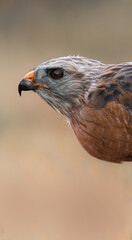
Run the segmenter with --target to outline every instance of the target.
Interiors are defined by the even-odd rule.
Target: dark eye
[[[49,71],[48,74],[52,79],[57,80],[63,77],[63,70],[61,69],[53,69]]]

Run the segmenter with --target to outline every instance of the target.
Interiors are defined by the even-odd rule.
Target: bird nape
[[[39,65],[32,71],[27,74],[21,81],[19,84],[18,89],[20,96],[22,91],[33,90],[53,108],[58,110],[69,119],[71,125],[79,141],[86,151],[98,159],[119,163],[123,161],[132,161],[132,62],[117,64],[104,64],[98,61],[82,57],[73,57],[63,57],[50,60]]]

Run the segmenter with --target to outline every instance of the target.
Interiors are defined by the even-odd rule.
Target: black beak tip
[[[21,92],[22,92],[20,84],[18,86],[18,92],[21,97]]]
[[[24,79],[21,80],[18,86],[18,92],[21,97],[21,92],[24,91],[34,90],[34,86],[33,83],[29,81],[24,78]]]

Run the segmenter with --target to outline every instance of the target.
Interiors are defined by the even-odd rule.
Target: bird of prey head
[[[33,71],[29,72],[19,84],[19,93],[21,96],[21,91],[33,90],[41,97],[52,107],[68,117],[76,111],[76,109],[81,108],[83,103],[88,95],[88,90],[95,86],[96,80],[99,78],[101,70],[103,69],[103,64],[98,61],[93,60],[82,57],[64,57],[60,58],[54,59],[43,63],[36,67]]]

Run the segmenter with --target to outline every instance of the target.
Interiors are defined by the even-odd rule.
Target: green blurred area
[[[131,203],[132,197],[132,163],[117,165],[97,160],[88,155],[78,142],[71,129],[67,124],[65,118],[57,113],[32,92],[24,92],[20,98],[17,90],[19,82],[28,71],[42,62],[55,57],[71,55],[79,55],[100,60],[105,63],[114,63],[132,61],[132,0],[113,0],[109,1],[101,0],[80,0],[76,1],[46,0],[20,1],[16,0],[4,1],[0,0],[0,125],[0,240],[15,240],[45,239],[52,240],[83,240],[87,239],[94,240],[130,240],[132,235],[132,207]]]

